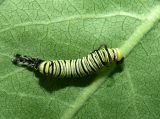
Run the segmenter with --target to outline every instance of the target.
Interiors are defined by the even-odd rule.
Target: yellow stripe
[[[77,76],[76,70],[75,67],[75,60],[71,60],[71,65],[72,73],[73,77]]]
[[[98,67],[94,61],[94,60],[91,55],[90,53],[88,56],[92,64],[97,71],[98,69]]]
[[[117,52],[117,61],[118,61],[122,60],[123,56],[121,51],[117,48],[115,48]]]
[[[78,60],[78,64],[79,68],[78,66],[81,76],[85,76],[85,73],[82,67],[81,63],[81,59],[76,59]]]
[[[113,62],[114,59],[114,54],[112,50],[113,49],[108,48],[109,53],[112,59]]]
[[[105,55],[104,57],[103,49],[102,49],[100,50],[99,51],[99,52],[102,58],[103,62],[106,62]]]
[[[65,77],[66,73],[66,68],[64,60],[59,60],[62,65],[62,69],[60,77],[63,77],[61,78]]]
[[[102,50],[103,53],[102,53],[104,57],[105,62],[107,63],[108,61],[108,55],[105,53],[107,53],[104,47]]]
[[[46,75],[48,76],[49,72],[47,71],[49,71],[49,67],[50,61],[46,61],[46,65],[45,70]]]
[[[66,60],[66,75],[67,77],[71,77],[71,67],[70,67],[70,60]],[[68,68],[67,67],[68,67]],[[68,70],[67,69],[68,69]]]
[[[55,65],[56,69],[54,77],[57,77],[59,75],[60,69],[59,64],[57,60],[54,60]]]
[[[88,71],[86,72],[90,72],[88,73],[93,72],[90,66],[89,65],[88,60],[87,62],[87,57],[84,57],[84,61]]]
[[[43,74],[44,63],[45,65],[46,61],[45,61],[41,63],[38,68],[39,72]]]
[[[49,73],[50,75],[52,72],[52,66],[50,61]]]
[[[103,65],[97,53],[98,52],[95,52],[93,53],[96,58],[98,62],[98,64],[101,68]]]

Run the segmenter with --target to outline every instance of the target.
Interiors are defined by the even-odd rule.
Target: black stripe
[[[100,68],[99,65],[98,65],[93,56],[94,53],[90,53],[94,62],[97,66],[100,70]]]
[[[73,77],[72,72],[72,68],[71,64],[72,60],[70,60],[70,69],[67,70],[70,70],[71,74],[71,79]]]
[[[102,64],[105,65],[105,64],[102,59],[101,54],[100,56],[99,51],[96,51]]]
[[[53,77],[54,65],[52,60],[51,63],[51,68],[52,66],[51,76]]]
[[[67,75],[66,68],[66,60],[64,60],[65,66],[65,76],[64,77],[68,76]]]
[[[81,76],[78,72],[77,68],[80,68],[76,66],[78,60],[76,58],[75,65],[76,72],[78,76],[78,77],[82,77]]]
[[[106,49],[105,47],[106,52],[107,51],[109,62],[107,63],[111,63],[112,61],[111,55],[110,54],[107,47]]]
[[[47,62],[45,62],[43,69],[43,74],[46,74],[45,71],[46,66]]]
[[[88,60],[89,56],[86,57],[88,58],[86,58],[88,63],[92,70],[92,71],[96,72],[96,70],[91,66]],[[93,63],[91,61],[90,62]],[[92,64],[92,65],[93,65],[94,64]]]
[[[50,76],[50,71],[51,61],[48,61],[49,64],[48,69],[48,73]]]
[[[114,50],[112,48],[112,51],[114,55],[114,62],[115,60],[115,56],[116,58]]]
[[[60,69],[59,73],[57,77],[59,77],[61,74],[61,67],[60,62],[61,61],[57,60],[59,65],[59,69]]]
[[[81,63],[83,71],[87,74],[89,73],[85,70],[83,63],[81,58]]]
[[[103,55],[106,56],[105,52],[103,52]]]

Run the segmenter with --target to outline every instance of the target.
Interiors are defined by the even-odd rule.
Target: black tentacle
[[[26,67],[31,68],[37,70],[38,70],[38,67],[41,62],[42,62],[44,61],[38,58],[35,58],[27,56],[23,55],[25,56],[18,54],[16,54],[14,59],[12,59],[12,62],[17,65],[28,66]]]

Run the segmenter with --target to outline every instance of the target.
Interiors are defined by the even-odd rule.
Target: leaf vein
[[[48,98],[48,100],[52,100],[50,101],[55,100],[61,104],[71,107],[70,106],[67,102],[61,101],[60,99],[52,98],[54,97],[45,97],[37,95],[27,94],[20,92],[14,93],[16,92],[9,92],[3,89],[0,89],[0,91],[6,93],[8,95],[14,95],[18,96],[22,98],[26,98],[29,97],[27,98],[41,99],[42,101],[42,99],[46,100],[46,98]]]
[[[139,20],[143,20],[146,18],[142,15],[134,14],[133,13],[121,12],[112,12],[114,13],[102,14],[96,14],[98,15],[93,14],[79,15],[70,16],[62,18],[63,17],[52,19],[54,20],[47,21],[31,22],[27,22],[16,24],[6,28],[1,29],[0,32],[1,33],[8,31],[10,31],[10,30],[18,27],[22,27],[34,25],[47,25],[51,24],[56,23],[67,21],[69,21],[81,19],[83,20],[84,19],[102,19],[106,18],[104,19],[111,17],[122,16],[126,16],[134,18]]]
[[[0,81],[4,81],[2,80],[4,79],[15,74],[20,72],[24,70],[24,68],[20,69],[19,69],[5,75],[0,77],[1,80]]]

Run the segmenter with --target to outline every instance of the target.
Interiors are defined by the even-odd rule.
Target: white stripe
[[[105,48],[105,53],[107,57],[109,63],[109,57],[107,52]],[[109,52],[109,51],[108,50],[108,52]]]
[[[102,60],[103,60],[104,63],[105,61],[100,51],[98,51],[100,55]]]
[[[94,54],[95,53],[92,54],[94,59],[99,67],[100,67],[99,63],[96,58]]]
[[[60,62],[60,66],[61,72],[60,77],[63,71],[63,67],[61,59],[59,62]]]
[[[66,61],[66,75],[67,77],[69,73],[68,72],[68,61]]]
[[[85,70],[89,73],[87,68],[84,62],[84,58],[82,58],[82,62],[85,69]]]
[[[72,68],[71,66],[72,71],[72,75],[74,78],[75,73],[74,64],[75,66],[74,62],[76,61],[72,60],[71,64]]]
[[[53,77],[55,74],[56,70],[56,66],[54,60],[53,63],[53,70],[54,68],[53,73]]]
[[[115,58],[116,62],[118,57],[117,56],[117,50],[115,49],[113,49],[115,54]]]
[[[70,65],[70,75],[71,77],[71,73],[73,77],[72,68],[72,61],[74,60],[71,60],[69,61]]]
[[[77,65],[79,65],[79,61],[78,60],[80,59],[77,59],[76,66],[77,71],[80,76],[81,74],[79,70],[79,66]]]
[[[92,68],[96,71],[95,67],[94,67],[89,58],[89,55],[87,58],[89,63]]]

